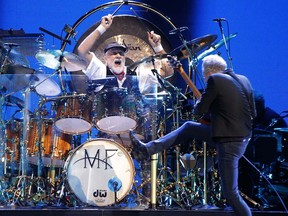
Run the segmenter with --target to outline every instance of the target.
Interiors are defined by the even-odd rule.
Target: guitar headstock
[[[177,69],[181,68],[182,66],[182,65],[179,60],[178,60],[176,56],[167,55],[168,63],[170,66],[171,67]]]

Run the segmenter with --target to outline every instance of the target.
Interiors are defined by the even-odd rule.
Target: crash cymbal
[[[35,70],[31,68],[21,65],[13,64],[9,63],[11,64],[8,64],[3,67],[3,71],[0,72],[3,74],[31,74],[35,73]]]
[[[207,48],[217,39],[217,35],[205,35],[205,36],[193,39],[187,43],[187,47],[191,50],[192,54],[196,54],[201,51]],[[171,55],[176,55],[179,60],[182,60],[191,56],[189,52],[184,45],[182,45],[178,47],[171,52],[170,51]]]
[[[27,58],[16,49],[18,48],[14,48],[10,47],[6,44],[5,43],[2,49],[1,47],[0,59],[4,60],[4,58],[8,55],[7,63],[10,64],[20,65],[28,67],[30,66],[30,64]]]
[[[274,128],[274,131],[284,132],[288,132],[288,127],[285,127],[281,128]]]
[[[221,40],[215,44],[211,45],[209,49],[205,50],[205,51],[198,55],[197,59],[200,60],[202,59],[213,52],[213,51],[217,51],[218,48],[224,45],[224,39]],[[237,33],[233,33],[235,34],[232,34],[225,38],[226,42],[233,38],[237,36]]]
[[[61,50],[48,50],[46,51],[39,51],[36,55],[36,59],[43,65],[47,67],[55,70],[60,68],[60,66],[71,72],[73,71],[77,71],[81,70],[85,68],[87,64],[85,60],[81,58],[77,55],[73,53],[67,52],[66,51],[62,52]]]
[[[159,54],[161,55],[157,54],[159,55],[153,55],[146,57],[143,58],[135,62],[128,66],[129,69],[133,69],[140,65],[140,64],[144,63],[148,63],[153,61],[154,60],[161,60],[165,58],[167,58],[168,54]]]
[[[35,74],[34,83],[31,85],[34,86],[36,91],[39,95],[46,96],[56,96],[60,94],[61,92],[60,86],[46,74]]]

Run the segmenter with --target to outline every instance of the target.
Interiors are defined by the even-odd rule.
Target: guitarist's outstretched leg
[[[131,154],[136,160],[140,160],[149,159],[149,155],[153,155],[153,154],[161,152],[166,149],[179,144],[185,145],[189,143],[189,141],[194,139],[201,140],[205,141],[210,144],[214,144],[211,137],[210,125],[200,123],[192,121],[188,121],[181,126],[175,130],[166,135],[156,140],[151,141],[146,144],[142,142],[135,136],[133,131],[130,131],[130,136],[133,146]]]

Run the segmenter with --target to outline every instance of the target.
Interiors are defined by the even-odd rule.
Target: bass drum
[[[75,149],[68,157],[64,166],[65,175],[66,173],[65,181],[68,182],[69,188],[80,201],[89,205],[98,206],[108,206],[115,203],[115,194],[116,196],[117,202],[121,201],[128,193],[131,190],[134,179],[135,173],[133,161],[130,155],[123,146],[112,140],[104,139],[94,139],[86,142]]]

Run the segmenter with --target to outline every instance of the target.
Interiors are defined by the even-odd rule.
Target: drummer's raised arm
[[[86,60],[87,64],[87,66],[92,59],[92,56],[90,52],[94,44],[109,27],[111,26],[112,22],[112,15],[108,14],[110,15],[104,16],[102,17],[100,25],[87,37],[86,37],[78,47],[77,49],[78,53],[79,56]]]
[[[166,54],[166,52],[162,46],[161,41],[161,36],[157,34],[153,31],[149,32],[147,32],[148,40],[153,49],[156,54],[157,55],[161,55]],[[163,77],[167,77],[173,75],[174,71],[174,69],[168,64],[167,60],[165,61],[161,61],[162,65],[160,71],[160,75]]]

